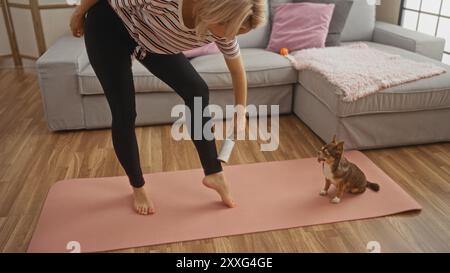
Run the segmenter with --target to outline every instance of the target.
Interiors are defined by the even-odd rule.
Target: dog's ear
[[[344,141],[339,142],[336,146],[338,151],[342,152],[344,148]]]
[[[336,134],[333,135],[332,143],[335,143],[336,145]]]

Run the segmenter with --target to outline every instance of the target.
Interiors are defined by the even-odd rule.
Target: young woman
[[[154,213],[155,209],[150,197],[143,187],[145,183],[141,169],[137,141],[135,133],[135,92],[131,67],[133,56],[153,74],[173,89],[191,110],[191,126],[199,126],[193,113],[194,97],[201,97],[203,110],[209,103],[209,90],[207,85],[181,51],[192,49],[214,41],[222,53],[232,76],[236,104],[244,111],[234,117],[241,119],[238,123],[245,125],[245,109],[247,97],[247,81],[236,36],[247,32],[265,23],[264,0],[81,0],[80,4],[73,13],[70,24],[73,35],[77,37],[84,35],[85,44],[90,62],[106,96],[112,114],[112,135],[113,145],[117,156],[129,179],[134,195],[134,206],[137,212],[144,215]],[[221,164],[217,157],[215,140],[208,140],[203,137],[199,140],[193,139],[191,131],[188,129],[199,156],[204,172],[203,184],[209,188],[216,190],[226,205],[231,207],[235,205],[228,188]],[[208,121],[208,117],[201,117],[201,128]]]

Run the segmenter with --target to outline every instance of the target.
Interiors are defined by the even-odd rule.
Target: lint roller
[[[235,143],[233,139],[233,131],[224,141],[222,145],[222,147],[217,159],[221,161],[221,162],[228,163],[228,161],[230,157],[234,147]]]
[[[217,158],[220,161],[226,163],[228,163],[230,157],[232,152],[235,145],[234,136],[235,132],[237,134],[233,126],[233,130],[231,130],[230,134],[226,137],[222,145],[221,149]]]

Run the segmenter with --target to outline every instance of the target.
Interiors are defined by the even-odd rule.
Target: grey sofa
[[[248,80],[248,104],[278,104],[281,114],[295,114],[305,123],[324,141],[329,141],[333,134],[345,142],[345,149],[364,149],[445,141],[450,141],[450,73],[444,74],[391,88],[351,103],[342,101],[342,94],[330,87],[329,83],[312,71],[295,71],[289,61],[278,54],[264,50],[269,40],[271,23],[272,17],[267,25],[244,35],[238,36]],[[89,63],[83,39],[66,34],[50,47],[37,61],[37,65],[45,115],[49,129],[53,131],[62,130],[108,128],[111,123],[110,111],[101,87]],[[344,44],[356,41],[365,41],[369,46],[419,61],[431,62],[444,67],[449,71],[450,67],[440,62],[443,54],[445,40],[405,29],[395,25],[375,21],[376,7],[365,0],[355,0],[341,38]],[[139,62],[135,61],[133,66],[137,111],[136,126],[171,123],[177,119],[170,116],[172,106],[183,103],[173,90],[145,69]],[[210,102],[221,106],[234,103],[231,77],[221,54],[196,57],[190,61],[210,87]],[[270,0],[269,6],[290,0]]]

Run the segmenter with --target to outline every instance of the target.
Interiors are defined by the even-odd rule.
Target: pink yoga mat
[[[126,176],[114,177],[70,179],[57,182],[51,189],[46,200],[27,252],[69,252],[68,245],[75,245],[82,252],[93,252],[128,248],[257,232],[384,216],[412,210],[420,210],[421,206],[361,152],[355,150],[345,152],[345,156],[360,167],[366,174],[369,180],[380,184],[382,191],[375,193],[369,190],[363,195],[345,195],[340,204],[330,204],[330,197],[318,196],[324,181],[320,165],[315,158],[224,166],[224,169],[238,207],[230,209],[223,206],[217,194],[201,184],[203,173],[201,169],[154,173],[143,175],[151,189],[157,212],[150,216],[137,215],[132,208],[131,190]]]

